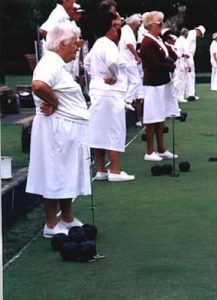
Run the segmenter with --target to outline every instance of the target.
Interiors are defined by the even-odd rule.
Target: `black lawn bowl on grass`
[[[185,122],[187,118],[188,114],[187,112],[182,111],[181,110],[180,115],[179,117],[175,117],[175,119],[177,119],[181,121],[181,122]]]
[[[162,169],[161,165],[153,165],[151,168],[151,172],[153,176],[161,176],[162,174]]]
[[[77,261],[79,256],[80,246],[78,243],[74,242],[67,242],[63,244],[60,250],[60,254],[64,262],[65,261]]]
[[[69,240],[67,235],[63,233],[59,233],[57,234],[56,234],[52,237],[51,241],[51,245],[53,249],[53,250],[58,251],[60,251],[64,243],[68,242]]]
[[[83,228],[87,238],[87,240],[95,240],[98,231],[96,226],[92,224],[85,224],[81,227]]]
[[[187,161],[183,161],[179,163],[179,168],[180,172],[186,172],[190,171],[190,167],[191,167],[189,162]]]
[[[168,126],[164,126],[163,133],[165,133],[165,134],[169,132],[169,127]]]
[[[162,174],[165,175],[172,175],[173,168],[172,164],[165,164],[161,166],[162,170]]]

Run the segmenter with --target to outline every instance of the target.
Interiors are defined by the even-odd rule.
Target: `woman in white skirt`
[[[217,32],[214,32],[212,36],[213,39],[210,46],[210,60],[212,68],[211,79],[211,90],[213,91],[217,91]]]
[[[73,226],[82,226],[81,222],[72,215],[72,199],[74,199],[79,195],[86,195],[91,193],[90,176],[90,155],[88,137],[88,133],[89,113],[80,87],[73,79],[71,74],[64,69],[65,64],[75,58],[78,47],[78,37],[71,24],[62,23],[57,25],[47,33],[47,48],[48,50],[39,62],[34,72],[32,85],[36,107],[36,115],[33,122],[31,141],[30,161],[27,181],[26,192],[41,195],[44,201],[45,207],[46,220],[43,232],[44,237],[51,237],[57,233],[67,233],[68,229]],[[56,219],[58,203],[61,211],[61,215],[60,220]]]
[[[180,115],[178,104],[173,92],[173,88],[170,77],[170,72],[174,72],[175,66],[174,59],[176,59],[176,55],[171,49],[168,49],[159,36],[163,25],[164,16],[162,12],[154,11],[148,13],[143,20],[144,25],[148,30],[142,42],[140,53],[142,61],[144,73],[143,81],[145,101],[143,116],[143,123],[146,124],[147,146],[147,152],[144,157],[145,160],[154,161],[160,161],[165,158],[171,159],[179,157],[166,149],[163,138],[164,122],[167,117],[176,116]],[[157,146],[157,151],[154,150],[154,136],[156,136]]]
[[[90,146],[94,149],[97,162],[97,169],[96,180],[122,181],[135,180],[134,175],[129,175],[120,169],[120,153],[125,151],[126,126],[125,113],[125,102],[124,102],[127,84],[127,79],[124,65],[122,66],[118,65],[119,55],[118,48],[114,41],[117,39],[118,32],[115,21],[119,18],[114,14],[109,12],[100,19],[99,25],[102,36],[97,40],[89,53],[84,60],[84,65],[90,76],[89,94],[91,99],[90,114]],[[110,162],[109,171],[105,165],[105,155],[107,151]]]

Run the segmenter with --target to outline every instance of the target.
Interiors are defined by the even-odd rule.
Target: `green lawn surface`
[[[200,84],[197,88],[197,94],[201,96],[199,101],[181,104],[182,109],[188,113],[187,122],[175,121],[175,147],[179,157],[176,163],[177,177],[163,176],[155,177],[151,175],[151,166],[157,163],[143,161],[146,148],[146,144],[141,138],[141,134],[129,145],[122,157],[122,169],[136,175],[136,180],[132,182],[111,183],[107,182],[93,182],[93,196],[95,207],[95,219],[98,230],[97,243],[97,252],[105,254],[108,258],[93,263],[63,262],[58,252],[53,252],[49,240],[43,239],[40,232],[36,238],[17,260],[9,265],[4,272],[4,300],[49,300],[66,300],[70,299],[83,300],[204,300],[217,300],[217,162],[210,162],[209,157],[217,157],[217,92],[210,92],[210,85]],[[79,197],[75,204],[75,215],[86,223],[91,223],[91,197]],[[168,120],[166,124],[169,128],[169,133],[165,134],[165,138],[168,149],[172,151],[172,121]],[[189,161],[191,165],[191,172],[183,173],[178,171],[178,164],[182,161]],[[131,137],[135,129],[131,128],[130,133]],[[30,219],[29,227],[33,226]],[[169,163],[165,161],[159,164]]]

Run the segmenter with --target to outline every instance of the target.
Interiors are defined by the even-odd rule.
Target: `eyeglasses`
[[[154,22],[154,24],[156,24],[160,27],[164,26],[163,25],[163,22]]]

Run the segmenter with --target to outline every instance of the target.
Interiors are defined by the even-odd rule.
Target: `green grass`
[[[176,141],[176,150],[179,155],[176,166],[180,161],[187,160],[191,163],[191,171],[187,173],[180,173],[178,177],[163,176],[157,177],[152,176],[150,170],[154,163],[143,161],[146,145],[139,136],[127,149],[126,153],[122,157],[122,168],[127,171],[136,175],[136,181],[124,183],[94,182],[93,188],[94,194],[96,224],[98,228],[97,246],[98,252],[106,254],[107,258],[91,264],[62,262],[59,253],[52,251],[49,240],[45,240],[40,235],[15,263],[10,265],[4,273],[4,300],[36,300],[41,299],[66,300],[70,299],[83,300],[190,300],[217,300],[216,276],[217,272],[217,196],[217,163],[208,161],[209,157],[217,157],[217,110],[216,93],[210,92],[209,85],[197,85],[197,93],[202,98],[196,102],[182,104],[182,109],[189,114],[186,122],[175,121]],[[85,222],[91,222],[90,197],[81,197],[76,201],[75,214]],[[165,137],[168,149],[172,150],[172,121],[168,120],[169,133]]]
[[[26,167],[28,166],[29,160],[29,154],[27,153],[23,153],[22,150],[21,136],[22,132],[22,125],[18,125],[12,124],[14,125],[7,125],[5,124],[1,126],[1,155],[4,156],[11,156],[12,158],[12,165],[13,171],[15,171],[21,168]]]
[[[32,76],[27,76],[29,75],[23,76],[24,75],[20,76],[7,75],[5,78],[5,84],[11,88],[15,91],[16,90],[16,86],[19,84],[31,84]]]

